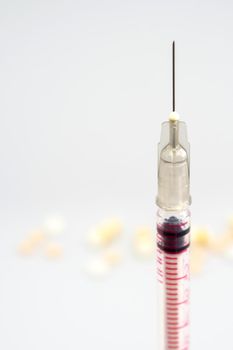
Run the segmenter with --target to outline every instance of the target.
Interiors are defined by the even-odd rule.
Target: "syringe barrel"
[[[159,290],[159,303],[160,313],[159,350],[167,350],[171,349],[182,350],[189,350],[189,255],[190,233],[190,214],[189,210],[190,200],[190,194],[189,145],[187,137],[186,124],[176,119],[170,119],[169,121],[162,124],[162,128],[161,137],[158,149],[158,188],[157,203],[158,207],[157,226],[157,271]]]
[[[158,336],[159,342],[159,350],[163,350],[176,349],[176,350],[189,349],[189,254],[190,232],[190,213],[188,209],[178,212],[169,212],[159,208],[157,216],[157,271],[159,299],[159,332]]]

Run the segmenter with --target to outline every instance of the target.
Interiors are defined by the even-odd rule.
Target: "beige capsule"
[[[229,217],[228,222],[228,226],[229,230],[232,234],[233,236],[233,215]]]
[[[233,216],[232,216],[228,219],[228,223],[227,228],[224,234],[222,235],[221,236],[221,241],[225,241],[226,245],[229,244],[229,245],[233,244]]]
[[[212,246],[211,244],[211,250],[215,253],[219,253],[221,254],[225,252],[228,248],[233,246],[233,242],[232,235],[231,231],[226,231],[226,232],[222,234],[215,237],[215,241],[214,239]]]
[[[136,230],[136,232],[133,241],[133,247],[134,251],[137,256],[146,257],[150,257],[154,254],[155,250],[155,246],[154,237],[152,230],[148,227],[141,227]]]
[[[228,219],[228,223],[227,228],[225,232],[217,236],[216,237],[214,243],[212,247],[212,250],[217,253],[225,253],[226,250],[231,250],[231,249],[233,245],[233,216],[232,216]]]
[[[209,230],[205,228],[195,228],[191,230],[191,239],[193,243],[204,247],[208,247],[211,244],[212,238]]]
[[[18,252],[23,255],[29,255],[33,253],[34,251],[45,238],[45,235],[43,231],[39,229],[37,229],[29,232],[28,237],[21,242],[18,247]]]
[[[88,240],[91,245],[96,246],[106,246],[113,242],[121,233],[122,231],[122,224],[119,220],[115,219],[109,219],[102,222],[102,223],[98,225],[90,231]]]
[[[110,250],[103,253],[103,260],[108,264],[111,266],[115,266],[119,264],[122,260],[122,255],[119,251],[115,250]]]
[[[20,255],[27,256],[32,255],[34,251],[35,246],[33,242],[29,239],[26,239],[22,241],[19,245],[17,250]]]
[[[190,271],[192,275],[197,275],[201,273],[203,269],[206,259],[207,255],[207,251],[206,251],[205,247],[197,245],[198,244],[192,244],[191,246],[190,265]]]
[[[63,248],[61,244],[54,242],[50,242],[45,248],[45,254],[48,258],[53,259],[57,258],[61,258],[63,254]]]
[[[29,235],[29,239],[32,243],[32,244],[36,245],[42,242],[45,238],[45,234],[43,230],[39,229],[32,231],[31,232]]]

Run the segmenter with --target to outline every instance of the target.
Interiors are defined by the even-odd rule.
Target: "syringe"
[[[189,350],[189,255],[190,233],[190,214],[189,210],[190,200],[190,169],[189,146],[185,123],[180,121],[178,115],[175,111],[175,44],[173,41],[173,111],[169,117],[169,121],[163,123],[162,128],[160,142],[158,148],[158,188],[157,203],[158,207],[157,226],[157,271],[159,290],[159,350]]]

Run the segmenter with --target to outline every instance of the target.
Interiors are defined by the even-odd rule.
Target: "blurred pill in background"
[[[151,228],[145,226],[137,229],[134,235],[133,240],[133,250],[136,256],[146,258],[154,256],[155,251],[155,247],[154,234]]]
[[[29,234],[29,239],[30,239],[32,243],[37,244],[41,243],[45,238],[45,234],[43,230],[41,229],[35,229],[37,230],[32,230]]]
[[[63,253],[63,248],[61,244],[54,242],[50,242],[46,245],[45,250],[45,254],[47,258],[52,259],[57,259],[62,257]]]
[[[123,228],[122,222],[118,219],[112,218],[113,219],[109,219],[105,220],[91,229],[88,235],[88,241],[91,246],[97,247],[101,247],[106,246],[112,243],[115,239],[119,237],[122,232]]]
[[[65,220],[62,216],[56,215],[54,216],[48,216],[45,220],[43,226],[43,228],[46,234],[49,235],[53,236],[63,234],[66,228],[66,224]]]
[[[106,262],[103,258],[93,258],[87,262],[84,268],[85,272],[91,277],[98,278],[106,277],[109,273],[111,269],[111,268],[110,264]]]
[[[119,265],[122,261],[123,258],[121,253],[119,249],[112,249],[104,252],[102,256],[103,260],[110,266],[115,266]]]
[[[33,254],[35,247],[33,243],[30,239],[25,239],[21,241],[18,246],[17,250],[20,255],[24,256],[28,256]]]

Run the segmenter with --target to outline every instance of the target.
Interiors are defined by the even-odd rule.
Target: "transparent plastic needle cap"
[[[187,136],[186,123],[177,120],[175,121],[164,122],[162,126],[160,142],[158,146],[158,188],[157,205],[161,208],[167,210],[182,210],[187,208],[190,204],[190,168],[189,145]]]

